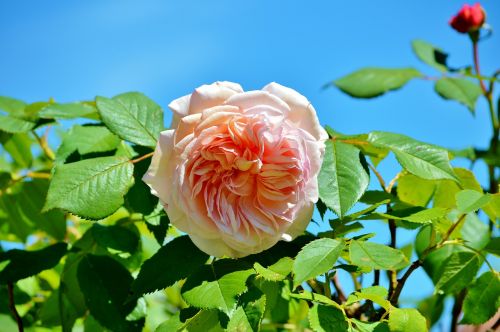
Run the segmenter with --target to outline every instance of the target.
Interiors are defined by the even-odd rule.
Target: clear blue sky
[[[425,39],[450,53],[449,62],[453,67],[471,63],[471,49],[466,36],[458,34],[447,25],[449,19],[462,5],[464,1],[368,1],[272,1],[268,0],[250,1],[143,1],[105,0],[61,1],[0,1],[0,95],[7,95],[29,101],[45,100],[52,97],[61,102],[91,99],[96,95],[112,96],[119,93],[136,90],[143,92],[165,107],[173,99],[188,93],[199,85],[219,80],[237,81],[246,89],[259,89],[272,80],[294,88],[309,98],[319,113],[320,121],[342,132],[357,133],[379,130],[399,132],[426,141],[452,148],[460,148],[472,145],[486,147],[491,134],[485,102],[480,101],[475,119],[463,106],[439,98],[433,92],[432,83],[423,81],[412,82],[401,91],[370,101],[355,100],[333,89],[321,90],[323,84],[363,66],[415,66],[431,76],[437,73],[422,64],[411,54],[410,41],[416,38]],[[500,33],[494,33],[492,37],[480,45],[482,69],[485,75],[499,68]],[[412,297],[428,294],[433,290],[425,274],[421,273],[411,278],[413,291],[403,294]],[[488,23],[500,31],[500,1],[486,0],[481,2],[488,13]],[[383,175],[389,179],[398,171],[392,163],[382,164]],[[478,165],[476,170],[485,183],[484,165]]]

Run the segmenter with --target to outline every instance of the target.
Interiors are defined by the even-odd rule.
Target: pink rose
[[[151,188],[152,193],[160,198],[172,224],[182,231],[187,233],[200,249],[213,256],[242,257],[268,249],[280,240],[291,240],[302,233],[310,221],[318,194],[317,178],[322,162],[327,134],[320,125],[314,109],[306,98],[293,90],[275,83],[271,83],[259,91],[244,92],[239,84],[228,82],[218,82],[199,87],[191,94],[173,101],[169,106],[174,113],[171,129],[161,133],[150,167],[143,179]]]
[[[485,11],[478,2],[472,6],[465,4],[460,10],[457,14],[450,19],[449,24],[456,30],[461,33],[466,33],[472,31],[477,30],[484,24],[485,18]]]

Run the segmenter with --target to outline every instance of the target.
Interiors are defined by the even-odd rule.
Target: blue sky
[[[452,30],[446,22],[462,5],[464,1],[292,1],[232,1],[228,0],[196,1],[142,1],[106,0],[64,1],[0,1],[0,95],[6,95],[32,102],[52,97],[61,102],[92,99],[96,95],[112,96],[127,91],[142,91],[164,107],[172,100],[191,91],[199,85],[219,80],[237,81],[246,89],[258,89],[272,81],[294,88],[309,98],[317,110],[322,123],[344,133],[360,133],[376,130],[400,132],[418,139],[453,148],[461,148],[471,145],[486,147],[492,134],[485,102],[480,100],[475,118],[463,106],[437,98],[429,81],[414,81],[400,91],[369,101],[353,99],[333,89],[321,90],[324,84],[363,66],[415,67],[430,75],[438,74],[419,62],[412,54],[410,41],[420,37],[450,53],[449,64],[456,67],[471,63],[471,49],[467,37]],[[500,34],[495,34],[480,45],[482,70],[485,75],[499,68]],[[481,2],[488,13],[488,24],[500,29],[500,1],[486,0]],[[424,274],[420,273],[411,279],[414,291],[405,294],[410,297],[430,293],[432,289]],[[384,177],[391,179],[398,171],[392,161],[381,164]],[[485,184],[485,165],[477,165],[475,170]],[[171,122],[168,114],[165,123]],[[458,161],[456,165],[468,165]]]

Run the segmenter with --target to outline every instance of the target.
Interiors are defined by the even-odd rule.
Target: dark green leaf
[[[493,254],[497,256],[500,256],[500,237],[492,237],[489,242],[484,249],[488,252]]]
[[[163,112],[160,107],[150,99],[142,94],[135,92],[131,92],[116,96],[111,99],[100,97],[96,97],[96,104],[103,121],[110,130],[123,139],[142,146],[156,147],[156,142],[163,127]]]
[[[421,178],[430,180],[443,179],[458,180],[452,169],[449,163],[448,153],[445,149],[418,141],[406,136],[398,134],[385,132],[373,132],[369,134],[368,140],[376,145],[390,149],[395,155],[399,163],[409,172]]]
[[[393,69],[368,67],[370,68],[364,68],[334,81],[333,84],[346,93],[353,97],[362,98],[370,98],[379,96],[389,91],[398,89],[405,85],[409,80],[423,76],[420,72],[413,68],[407,68]]]
[[[135,233],[131,230],[127,228],[118,225],[106,226],[102,226],[98,224],[94,224],[91,229],[93,237],[97,244],[105,248],[109,248],[130,253],[134,253],[138,249],[139,241],[139,235]]]
[[[151,190],[142,179],[144,175],[147,171],[152,161],[149,158],[134,164],[134,184],[125,197],[126,205],[129,210],[146,215],[152,214],[155,209],[158,206],[159,198],[151,194]],[[134,149],[140,155],[144,155],[153,151],[148,148],[135,146]]]
[[[336,141],[328,140],[326,144],[325,156],[318,179],[319,187],[319,195],[322,201],[342,219],[345,214],[361,197],[369,184],[369,174],[360,159],[361,157],[358,149],[350,145]]]
[[[65,262],[63,271],[61,275],[59,290],[58,289],[59,295],[61,301],[60,305],[59,314],[63,332],[71,332],[76,319],[83,316],[88,311],[85,303],[85,299],[81,291],[78,283],[77,274],[78,265],[84,255],[69,253]]]
[[[132,322],[125,321],[126,316],[135,308],[135,301],[124,304],[133,279],[128,270],[116,261],[108,256],[99,256],[88,254],[81,259],[78,265],[77,275],[80,288],[85,298],[86,303],[89,310],[92,315],[101,325],[114,331],[130,331]]]
[[[17,281],[37,274],[44,270],[50,269],[59,263],[60,259],[66,254],[67,246],[65,243],[58,243],[36,251],[28,251],[15,249],[5,252],[0,252],[0,262],[8,260],[9,262],[0,272],[0,284],[12,283]]]
[[[58,240],[63,240],[66,233],[66,219],[64,215],[61,211],[51,211],[44,213],[41,212],[47,193],[49,182],[42,179],[35,179],[28,182],[24,182],[18,186],[18,191],[14,194],[7,194],[0,196],[0,208],[4,203],[4,210],[7,215],[7,221],[11,227],[12,231],[21,238],[25,236],[24,232],[18,233],[18,227],[24,228],[20,225],[26,225],[26,231],[32,230],[33,228],[42,230],[46,232],[54,238]]]
[[[198,249],[192,242],[188,236],[181,236],[173,240],[158,250],[158,252],[149,259],[144,262],[137,278],[132,285],[132,297],[139,297],[143,294],[152,292],[170,286],[176,282],[189,276],[206,262],[208,255]]]
[[[314,241],[308,244],[300,251],[295,260],[293,265],[294,281],[294,287],[296,287],[305,281],[312,278],[327,272],[334,266],[340,255],[344,247],[344,243],[343,241],[325,238]]]
[[[51,182],[44,210],[46,211],[55,208],[60,208],[82,217],[92,219],[101,219],[115,212],[124,202],[123,197],[133,183],[133,164],[125,158],[119,157],[102,157],[56,166],[52,181]]]
[[[498,276],[496,273],[489,271],[481,275],[472,285],[468,287],[468,291],[463,304],[463,309],[464,315],[460,324],[471,324],[478,325],[484,323],[494,316],[500,306],[500,281]]]
[[[482,262],[482,258],[478,254],[471,252],[467,252],[454,252],[443,262],[434,280],[436,292],[448,294],[451,293],[456,293],[468,285],[474,278]]]
[[[459,78],[454,78],[446,77],[438,80],[435,85],[435,90],[442,98],[454,100],[464,105],[468,108],[471,113],[475,113],[475,104],[478,98],[482,95],[482,91],[480,87],[476,84],[467,79]]]

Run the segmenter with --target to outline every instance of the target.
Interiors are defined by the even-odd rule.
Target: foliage
[[[447,53],[425,41],[417,40],[412,45],[414,53],[423,62],[439,72],[437,77],[430,77],[414,68],[399,69],[368,67],[333,81],[332,85],[355,98],[373,98],[401,88],[410,81],[421,79],[434,81],[434,89],[440,97],[458,102],[474,114],[477,100],[484,96],[490,107],[494,133],[489,150],[474,149],[472,153],[452,151],[399,134],[376,131],[353,135],[342,134],[329,127],[324,160],[319,177],[319,222],[324,232],[302,235],[289,243],[281,242],[266,251],[239,259],[216,259],[199,250],[189,237],[172,228],[160,202],[151,195],[142,180],[160,132],[164,129],[162,108],[143,94],[132,92],[110,98],[98,97],[93,101],[58,103],[52,100],[29,104],[9,97],[0,97],[0,222],[2,247],[18,246],[24,249],[0,250],[0,320],[38,331],[42,328],[70,331],[76,326],[91,331],[285,331],[427,331],[439,320],[445,298],[455,300],[454,322],[462,310],[461,324],[483,324],[495,315],[500,305],[500,276],[489,261],[499,254],[498,222],[500,218],[498,120],[493,98],[493,87],[499,79],[465,69],[455,70],[446,65]],[[435,294],[410,308],[400,308],[400,297],[409,278],[419,267],[425,271],[434,284]],[[485,162],[489,170],[489,187],[484,190],[472,171],[453,167],[449,160],[456,157]],[[389,245],[375,242],[363,227],[377,219],[388,225]],[[383,179],[377,167],[391,152],[402,169],[390,182]],[[59,147],[53,150],[48,129],[60,125],[62,120],[73,120],[73,126],[57,140]],[[398,246],[397,229],[418,230],[414,245]],[[354,291],[346,295],[338,279],[343,274],[352,278]],[[379,183],[381,190],[367,190],[370,183]],[[363,276],[372,276],[373,284],[367,283]]]

